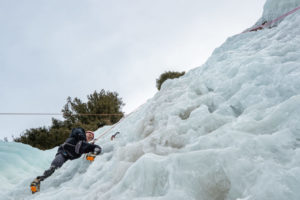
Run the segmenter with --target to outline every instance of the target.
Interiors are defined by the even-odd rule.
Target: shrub
[[[119,121],[123,116],[123,112],[121,112],[121,109],[124,104],[121,98],[118,97],[118,93],[101,90],[99,93],[95,91],[93,94],[87,96],[88,101],[85,103],[78,98],[73,99],[70,97],[67,98],[67,102],[62,110],[64,119],[63,121],[53,118],[52,119],[52,125],[49,127],[32,128],[25,131],[25,133],[18,138],[15,138],[14,141],[24,143],[43,150],[50,149],[63,143],[69,135],[72,128],[78,127],[82,127],[86,130],[95,130],[103,126],[107,125],[111,125]],[[112,115],[97,115],[99,114],[114,114]],[[96,115],[89,115],[94,114]]]
[[[184,75],[186,73],[184,72],[180,72],[166,71],[168,72],[164,72],[163,75],[162,73],[158,79],[156,79],[156,86],[158,90],[160,90],[163,83],[164,82],[168,79],[172,79],[177,78]]]

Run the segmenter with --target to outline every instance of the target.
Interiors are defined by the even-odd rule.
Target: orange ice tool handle
[[[88,155],[87,154],[86,159],[91,162],[94,161],[95,157],[94,156],[90,156]]]

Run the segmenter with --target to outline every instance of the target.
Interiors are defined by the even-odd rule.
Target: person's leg
[[[67,159],[61,154],[57,154],[54,160],[53,160],[49,169],[45,171],[43,175],[42,176],[38,176],[37,179],[40,179],[38,180],[42,181],[52,175],[56,169],[61,167]]]
[[[53,161],[52,160],[51,167],[47,170],[46,170],[42,176],[38,176],[30,185],[32,193],[34,193],[40,191],[40,182],[52,175],[56,169],[62,166],[67,159],[61,154],[59,154],[61,153],[57,154]]]

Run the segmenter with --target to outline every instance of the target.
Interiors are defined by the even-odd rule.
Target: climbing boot
[[[33,194],[40,191],[40,179],[37,178],[35,179],[34,180],[30,185],[30,186],[32,193]]]

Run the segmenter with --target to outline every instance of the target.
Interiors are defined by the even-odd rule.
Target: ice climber
[[[101,153],[101,147],[97,145],[89,143],[88,142],[92,141],[94,138],[94,133],[91,131],[86,131],[82,128],[73,128],[70,135],[63,144],[59,147],[56,155],[54,159],[51,164],[50,168],[44,172],[43,176],[38,176],[30,185],[32,193],[38,192],[40,189],[40,182],[52,175],[56,169],[60,168],[67,160],[73,160],[78,158],[82,156],[81,155],[85,153],[89,153],[88,156],[93,158]]]

